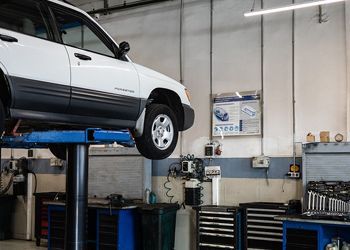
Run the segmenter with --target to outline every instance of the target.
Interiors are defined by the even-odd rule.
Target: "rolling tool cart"
[[[36,245],[40,247],[41,241],[41,239],[48,239],[48,205],[44,204],[45,202],[59,200],[65,200],[65,194],[63,193],[51,192],[47,192],[45,193],[34,193],[35,199],[35,231]]]
[[[202,206],[197,208],[197,250],[235,249],[242,249],[242,232],[241,215],[241,211],[238,207],[222,206]]]
[[[53,202],[44,203],[48,208],[48,250],[62,250],[67,249],[65,246],[65,231],[66,211],[66,207],[65,203]],[[87,212],[86,219],[85,223],[87,224],[86,232],[87,242],[87,248],[83,249],[92,250],[96,250],[96,208],[89,206]]]
[[[289,204],[277,203],[266,203],[262,202],[239,204],[244,210],[244,219],[243,217],[244,225],[244,240],[245,248],[266,249],[278,250],[282,249],[283,237],[283,225],[282,221],[275,220],[275,217],[284,215],[293,214],[299,214],[301,211],[301,205],[300,201],[290,201]]]

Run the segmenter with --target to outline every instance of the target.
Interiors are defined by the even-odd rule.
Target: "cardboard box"
[[[307,142],[315,142],[315,135],[314,135],[310,133],[308,133],[306,139]]]
[[[330,132],[328,131],[321,131],[320,134],[320,142],[322,142],[326,143],[330,142]]]

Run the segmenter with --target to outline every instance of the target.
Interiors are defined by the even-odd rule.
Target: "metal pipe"
[[[110,6],[107,8],[103,8],[89,11],[88,14],[92,15],[95,14],[103,13],[107,13],[115,11],[122,10],[139,7],[151,4],[159,3],[169,1],[174,1],[172,0],[139,0],[141,1],[137,1],[129,3],[124,2],[123,4],[118,5]]]
[[[260,97],[261,105],[261,142],[260,140],[261,146],[261,155],[264,155],[264,16],[261,16],[260,24],[261,32],[261,57],[261,93]],[[261,9],[265,8],[264,7],[264,2],[265,1],[261,0]]]
[[[78,145],[70,145],[68,148],[68,165],[66,179],[66,211],[65,234],[65,250],[83,250],[87,249],[87,226],[86,222],[87,216],[88,186],[88,150],[89,146],[85,144]]]
[[[28,172],[27,179],[27,195],[26,214],[26,240],[31,240],[32,238],[32,213],[33,195],[33,177],[32,179],[33,174],[29,173]]]
[[[292,110],[293,118],[292,116],[293,122],[293,165],[296,165],[296,111],[295,88],[295,12],[293,9],[292,16]],[[292,0],[293,5],[295,1],[296,0]]]
[[[184,84],[183,64],[183,20],[184,4],[184,0],[181,0],[180,3],[180,19],[179,38],[179,71],[180,83],[183,84]],[[183,155],[183,134],[182,130],[179,134],[180,148],[180,155]]]
[[[210,108],[209,106],[210,114],[210,121],[209,136],[211,143],[213,139],[212,131],[213,121],[213,112],[212,108],[213,104],[213,9],[214,5],[213,0],[210,0],[210,67],[209,71],[210,75]]]
[[[344,12],[345,30],[346,37],[345,41],[346,51],[346,63],[347,79],[346,83],[347,99],[347,138],[349,141],[350,137],[350,1],[346,1],[345,4]]]

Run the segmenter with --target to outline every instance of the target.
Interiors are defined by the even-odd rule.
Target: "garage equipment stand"
[[[66,199],[65,250],[87,250],[87,225],[86,223],[88,195],[88,154],[89,146],[93,144],[110,144],[116,142],[124,145],[133,146],[134,142],[128,131],[107,131],[99,129],[88,129],[84,131],[58,131],[36,132],[25,134],[18,136],[5,136],[1,139],[0,144],[1,148],[22,148],[26,149],[35,148],[46,148],[51,144],[62,144],[68,146],[68,167],[66,175]]]

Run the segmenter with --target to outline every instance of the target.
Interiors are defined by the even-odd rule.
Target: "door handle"
[[[9,36],[1,34],[0,35],[0,40],[7,42],[18,42],[18,39],[14,37]]]
[[[89,61],[93,59],[89,56],[77,53],[73,54],[76,55],[74,56],[82,60]]]

